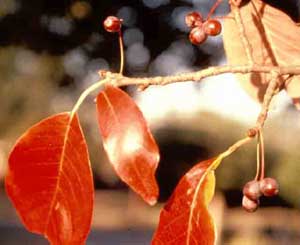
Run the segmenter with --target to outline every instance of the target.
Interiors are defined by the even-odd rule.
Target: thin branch
[[[108,79],[107,82],[114,86],[139,85],[149,86],[150,85],[165,85],[173,83],[181,82],[194,81],[199,81],[205,78],[226,73],[240,73],[244,74],[249,73],[267,73],[276,72],[279,76],[286,75],[300,75],[300,66],[268,66],[254,65],[250,65],[232,66],[226,65],[224,66],[216,66],[207,68],[199,71],[180,74],[179,75],[167,76],[145,77],[136,77],[138,78],[131,77],[127,77],[117,73],[113,73],[105,71],[100,71],[103,77]]]
[[[276,91],[279,86],[279,76],[281,75],[276,72],[272,72],[272,75],[271,80],[268,85],[264,98],[261,111],[258,117],[256,125],[257,128],[260,129],[262,128],[267,117],[267,116],[272,99],[276,93]]]
[[[281,74],[275,71],[271,71],[271,80],[269,83],[265,94],[260,113],[257,118],[256,125],[256,126],[248,130],[248,136],[251,137],[255,137],[260,130],[262,129],[267,118],[270,105],[271,102],[275,94],[279,92],[278,88],[282,86],[281,82],[279,78]]]
[[[83,102],[87,97],[90,93],[98,89],[102,86],[107,82],[105,78],[104,80],[100,80],[100,81],[92,85],[85,90],[80,96],[73,108],[71,112],[70,113],[70,118],[72,119],[77,112]]]

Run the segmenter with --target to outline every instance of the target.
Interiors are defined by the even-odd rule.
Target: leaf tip
[[[153,196],[154,197],[151,197],[147,199],[147,203],[151,206],[154,206],[157,202],[157,197]]]

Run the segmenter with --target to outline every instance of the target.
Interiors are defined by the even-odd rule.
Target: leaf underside
[[[218,160],[214,158],[199,163],[186,173],[180,181],[168,202],[166,204],[161,212],[160,217],[159,225],[154,235],[152,242],[153,245],[193,245],[214,244],[216,238],[215,231],[214,222],[208,210],[208,206],[214,194],[215,186],[215,178],[214,171],[210,169],[210,166]]]
[[[246,36],[250,44],[250,50],[255,64],[262,65],[274,65],[287,66],[300,65],[300,27],[287,15],[283,12],[259,0],[252,0],[239,9]],[[239,32],[240,31],[232,13],[230,13],[224,20],[224,32],[223,34],[224,46],[229,64],[234,65],[241,65],[248,64],[247,56]],[[270,80],[270,75],[255,73],[250,74],[235,74],[242,85],[249,94],[258,101],[262,101],[268,84]],[[300,76],[282,76],[281,79],[285,82],[284,86],[291,98],[296,98],[300,97]]]
[[[48,118],[35,125],[26,132],[17,142],[9,156],[9,167],[5,182],[6,190],[9,197],[13,203],[24,224],[29,231],[43,235],[54,245],[68,244],[76,245],[84,244],[90,229],[93,209],[94,192],[92,174],[89,160],[87,146],[76,114],[71,120],[68,113],[61,113]]]
[[[158,148],[154,139],[141,112],[131,97],[120,89],[112,86],[107,86],[104,91],[100,92],[97,98],[97,106],[98,122],[105,151],[118,176],[146,201],[148,204],[153,205],[156,203],[158,196],[158,186],[155,177],[155,172],[157,168],[159,159],[159,153]]]

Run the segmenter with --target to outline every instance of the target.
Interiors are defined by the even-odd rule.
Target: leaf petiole
[[[227,149],[227,150],[216,157],[216,158],[212,164],[209,168],[210,170],[214,170],[219,167],[219,166],[224,158],[228,157],[230,155],[238,149],[245,144],[246,144],[252,140],[252,138],[251,137],[247,137],[238,141]]]
[[[72,119],[79,108],[88,95],[95,90],[99,88],[103,85],[108,81],[107,77],[106,79],[101,80],[93,84],[84,91],[80,96],[73,108],[71,112],[70,113],[70,118]]]

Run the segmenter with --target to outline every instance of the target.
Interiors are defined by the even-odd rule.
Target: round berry
[[[122,24],[122,21],[118,18],[114,16],[109,16],[104,20],[103,25],[106,31],[111,32],[119,32],[121,28]]]
[[[275,179],[271,178],[265,178],[260,181],[260,190],[263,194],[265,196],[269,197],[277,195],[279,191],[279,187],[277,181]]]
[[[203,29],[204,28],[198,27],[194,27],[191,31],[189,37],[190,40],[192,44],[197,45],[198,45],[204,42],[207,38],[207,36]]]
[[[254,201],[250,199],[247,196],[243,196],[242,205],[245,210],[249,212],[255,212],[258,208],[259,204],[259,200]]]
[[[204,21],[203,27],[206,34],[211,36],[215,36],[220,34],[222,29],[222,25],[221,25],[220,21],[214,19],[210,19],[205,22]]]
[[[250,199],[254,201],[258,200],[260,198],[261,194],[260,185],[258,181],[254,180],[253,180],[246,183],[243,189],[243,194]]]
[[[200,13],[196,12],[192,12],[188,13],[185,17],[185,22],[188,27],[193,28],[200,25],[201,27],[203,20],[203,19]]]

